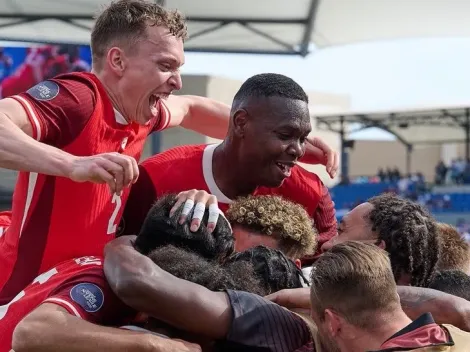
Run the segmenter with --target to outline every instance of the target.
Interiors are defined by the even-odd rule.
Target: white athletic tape
[[[190,213],[194,206],[194,200],[190,199],[187,199],[184,204],[183,210],[181,215],[186,216]]]
[[[212,223],[216,224],[218,219],[219,215],[221,212],[217,205],[218,204],[210,204],[209,207],[209,212],[208,223]]]
[[[195,207],[194,209],[194,213],[193,214],[192,219],[197,219],[202,220],[203,217],[205,212],[206,206],[206,204],[201,202],[198,202]]]

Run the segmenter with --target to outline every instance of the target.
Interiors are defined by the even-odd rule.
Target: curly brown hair
[[[441,240],[441,256],[438,265],[438,271],[457,269],[466,272],[470,269],[470,246],[462,237],[456,228],[450,225],[443,223],[437,223],[438,229]]]
[[[148,26],[162,26],[167,28],[171,34],[183,40],[187,39],[187,28],[184,16],[177,10],[171,11],[150,1],[144,0],[118,0],[110,3],[98,16],[91,34],[91,45],[94,67],[100,67],[99,60],[106,56],[107,50],[113,45],[119,44],[128,48],[131,47],[146,35],[146,30]]]
[[[315,252],[317,244],[317,232],[312,221],[303,207],[278,196],[266,195],[268,196],[251,196],[239,198],[232,203],[226,214],[227,218],[232,224],[232,226],[238,225],[244,227],[245,229],[257,232],[263,235],[272,236],[279,239],[279,249],[287,256],[291,258],[300,258]]]
[[[369,199],[368,202],[373,205],[373,209],[368,213],[367,217],[372,226],[372,230],[378,234],[379,239],[385,242],[386,250],[389,254],[395,280],[398,281],[403,274],[410,274],[411,286],[428,287],[435,273],[440,255],[440,240],[436,221],[424,207],[414,202],[399,197],[395,195],[386,193]]]

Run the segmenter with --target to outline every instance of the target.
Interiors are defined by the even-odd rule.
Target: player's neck
[[[127,122],[129,123],[131,122],[129,118],[125,113],[124,109],[123,108],[123,104],[121,103],[121,99],[119,99],[117,94],[109,87],[113,86],[117,86],[114,84],[109,84],[108,80],[105,73],[102,71],[96,72],[98,71],[92,70],[91,74],[92,73],[96,76],[97,76],[106,91],[109,98],[112,104],[114,109],[118,111]]]
[[[212,160],[212,170],[214,179],[218,187],[223,193],[226,196],[231,199],[235,199],[236,197],[249,195],[254,192],[257,186],[256,184],[250,184],[246,182],[246,170],[237,165],[236,160],[238,160],[238,155],[233,153],[234,148],[229,147],[229,141],[226,140],[215,148]]]

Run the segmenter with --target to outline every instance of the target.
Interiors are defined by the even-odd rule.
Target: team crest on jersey
[[[78,284],[71,289],[70,294],[71,299],[82,307],[86,312],[93,313],[97,312],[103,306],[104,300],[104,295],[101,289],[96,285],[92,283],[82,283]]]
[[[34,86],[27,91],[27,93],[37,100],[42,101],[46,101],[54,99],[59,93],[59,85],[56,83],[52,81],[44,81]]]

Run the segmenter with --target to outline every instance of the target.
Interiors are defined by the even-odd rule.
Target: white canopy
[[[307,55],[310,42],[319,47],[324,47],[371,41],[418,37],[470,37],[470,26],[468,26],[468,15],[470,11],[470,1],[462,0],[297,0],[290,1],[278,0],[163,0],[165,6],[179,9],[189,18],[188,26],[191,37],[186,44],[187,51],[253,53],[269,53],[299,55]],[[80,44],[88,44],[90,28],[93,24],[92,17],[107,0],[0,0],[0,40]]]
[[[439,107],[422,109],[390,111],[360,112],[351,112],[315,115],[318,128],[339,132],[343,128],[346,133],[351,133],[362,129],[374,127],[380,128],[391,133],[399,140],[406,145],[423,144],[448,143],[455,143],[468,142],[470,137],[470,128],[467,128],[470,122],[470,107],[466,106],[451,106],[447,107]]]

